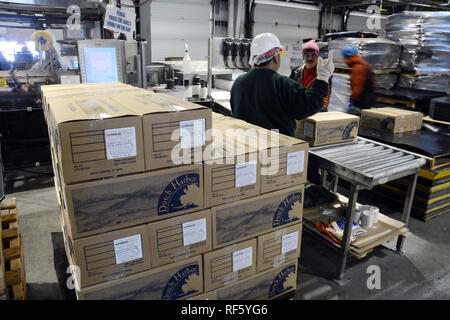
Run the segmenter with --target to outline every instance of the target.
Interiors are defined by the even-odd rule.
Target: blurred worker
[[[342,49],[342,54],[345,60],[344,61],[351,69],[351,88],[352,90],[347,111],[349,113],[357,115],[361,115],[361,109],[368,109],[374,105],[376,98],[374,93],[375,79],[372,66],[361,57],[358,54],[358,50],[352,46],[347,46]]]
[[[261,33],[252,40],[250,62],[253,66],[252,70],[236,79],[231,90],[231,96],[230,100],[232,111],[235,117],[270,130],[278,128],[280,133],[295,137],[296,125],[296,119],[300,120],[310,116],[320,111],[325,97],[328,91],[328,82],[334,70],[334,65],[332,59],[324,61],[320,57],[317,66],[317,78],[306,88],[299,83],[277,73],[280,67],[280,54],[286,53],[276,36],[270,33]]]
[[[308,88],[313,81],[317,76],[317,66],[319,59],[319,48],[314,40],[308,41],[303,48],[302,53],[304,64],[293,69],[291,73],[290,78],[297,81],[305,87]],[[332,78],[329,79],[328,86],[328,93],[323,101],[323,105],[321,111],[326,112],[328,107],[331,90],[331,82]]]

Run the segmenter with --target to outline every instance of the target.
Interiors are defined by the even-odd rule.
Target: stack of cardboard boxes
[[[295,289],[302,228],[303,186],[306,180],[307,142],[279,135],[268,136],[255,145],[249,142],[231,143],[223,138],[228,127],[246,129],[253,127],[245,122],[218,115],[213,117],[210,109],[165,95],[117,83],[106,84],[56,85],[42,87],[43,103],[50,136],[56,191],[61,210],[61,221],[68,258],[78,299],[182,299],[199,297],[204,293],[217,299],[270,299]],[[272,164],[279,161],[279,170]]]

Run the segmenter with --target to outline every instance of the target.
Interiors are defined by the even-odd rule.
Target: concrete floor
[[[406,240],[404,245],[405,255],[399,255],[392,250],[395,246],[395,241],[379,247],[365,258],[359,260],[352,257],[348,259],[346,276],[350,281],[343,286],[336,285],[331,279],[336,269],[337,251],[306,232],[303,233],[297,290],[293,299],[336,299],[343,300],[368,299],[450,299],[450,213],[431,220],[425,223],[414,218],[410,220],[410,230],[414,235]],[[28,286],[28,299],[50,299],[54,300],[67,298],[60,289],[55,268],[62,270],[63,282],[68,278],[64,273],[64,263],[60,261],[63,251],[60,246],[58,256],[56,260],[53,252],[58,252],[54,247],[55,240],[61,232],[56,194],[53,187],[38,189],[13,193],[6,195],[17,199],[19,218],[19,228],[23,238],[26,275]],[[369,203],[380,207],[380,211],[398,220],[401,214],[376,200],[370,193],[362,192],[358,200],[361,203]],[[367,268],[372,265],[379,266],[381,273],[381,289],[368,289],[367,284],[368,275]],[[51,185],[50,178],[46,185]]]

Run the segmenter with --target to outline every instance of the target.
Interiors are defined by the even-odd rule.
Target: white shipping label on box
[[[281,253],[284,254],[286,253],[297,249],[299,232],[297,231],[290,233],[282,236],[282,246]]]
[[[198,220],[187,222],[188,223],[183,223],[182,227],[183,231],[183,245],[186,246],[200,242],[205,241],[206,239],[206,220],[207,219],[203,218]]]
[[[248,267],[252,265],[252,247],[250,247],[234,252],[233,253],[233,272],[235,272]]]
[[[299,173],[304,171],[304,164],[305,152],[303,151],[297,151],[299,152],[295,152],[289,153],[287,155],[287,175],[289,175]]]
[[[235,187],[240,187],[256,183],[256,161],[249,161],[251,162],[236,164],[235,169]]]
[[[312,138],[314,134],[314,125],[308,122],[304,122],[304,133],[303,133],[305,137],[309,137]]]
[[[204,118],[200,119],[183,121],[180,121],[180,135],[181,147],[182,149],[202,146],[206,143],[205,138],[206,140],[205,133],[205,119]]]
[[[141,236],[140,234],[120,239],[114,240],[114,248],[116,260],[116,264],[120,264],[139,259],[143,257],[142,251],[142,247]]]
[[[108,160],[120,158],[133,157],[137,156],[136,138],[136,134],[135,127],[125,127],[127,128],[106,129],[104,134],[105,138],[106,154]]]

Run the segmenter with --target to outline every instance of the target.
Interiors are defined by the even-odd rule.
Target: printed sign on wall
[[[107,5],[105,16],[104,28],[112,31],[125,34],[127,36],[127,40],[133,40],[133,33],[136,27],[135,20],[136,22],[136,14],[131,11],[127,11],[123,10],[111,5]]]

